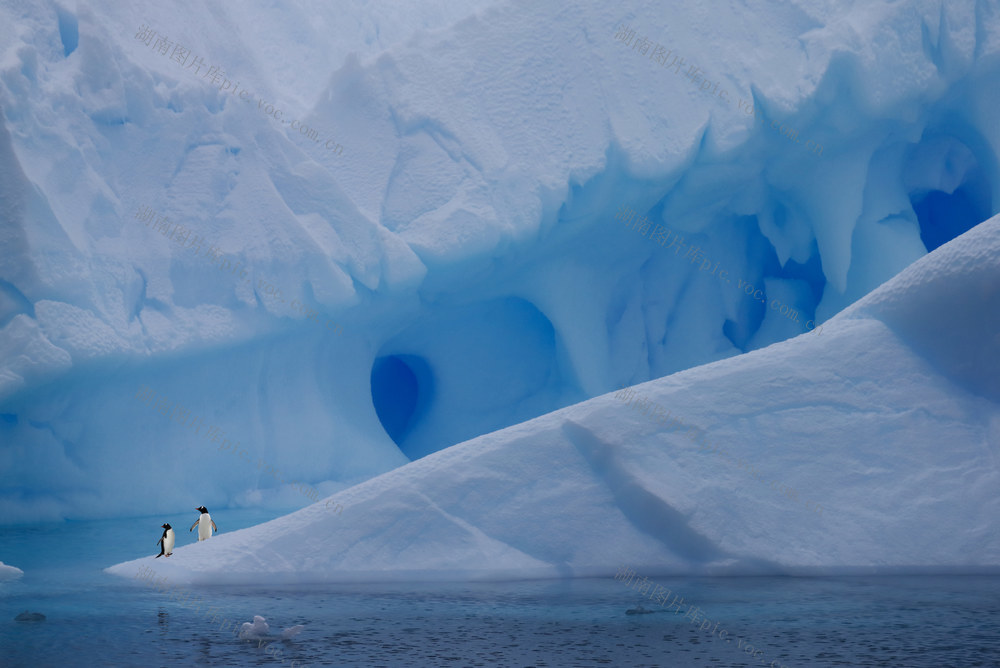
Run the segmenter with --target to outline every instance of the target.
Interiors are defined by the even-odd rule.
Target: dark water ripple
[[[1000,576],[962,576],[801,578],[656,578],[730,633],[730,643],[690,623],[684,613],[624,614],[639,603],[652,607],[614,579],[501,583],[321,586],[275,589],[244,587],[200,587],[195,593],[232,622],[250,621],[255,613],[266,617],[274,630],[300,623],[307,628],[293,639],[281,642],[286,662],[277,661],[256,644],[238,640],[205,617],[169,599],[165,594],[101,573],[103,566],[149,551],[152,541],[141,531],[150,521],[140,520],[140,528],[118,521],[0,529],[1,558],[26,569],[23,580],[0,584],[0,666],[33,668],[87,666],[265,666],[290,668],[290,659],[311,666],[527,666],[702,666],[728,668],[780,665],[792,667],[886,666],[911,668],[1000,667]],[[270,518],[230,512],[226,522],[233,529]],[[24,609],[46,614],[45,622],[13,622]],[[755,660],[737,647],[736,636],[764,653]],[[67,542],[87,548],[81,551],[62,549]],[[106,536],[102,541],[85,540],[95,535]]]
[[[276,591],[242,588],[212,588],[202,593],[233,618],[247,622],[253,614],[264,614],[275,626],[308,625],[302,635],[283,643],[285,657],[313,666],[707,666],[717,667],[778,666],[1000,666],[1000,577],[955,577],[787,579],[777,578],[673,579],[671,584],[691,597],[711,619],[765,653],[757,660],[677,614],[624,615],[636,602],[633,594],[612,580],[593,580],[460,585],[314,587]],[[127,586],[113,579],[100,587],[42,597],[25,590],[0,599],[0,642],[4,666],[286,666],[250,643],[236,640],[194,613],[151,590]],[[35,625],[11,621],[23,608],[43,611],[49,619]]]

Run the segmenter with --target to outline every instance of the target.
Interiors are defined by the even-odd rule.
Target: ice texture
[[[398,568],[405,552],[412,569],[462,567],[487,554],[491,570],[585,571],[588,563],[604,566],[615,537],[654,554],[700,555],[709,563],[755,559],[802,564],[875,560],[899,547],[902,560],[928,531],[885,544],[834,545],[837,524],[867,526],[857,515],[887,513],[886,494],[936,474],[946,428],[959,463],[983,437],[996,397],[994,382],[976,374],[996,361],[997,344],[978,328],[957,333],[944,318],[899,305],[801,337],[913,263],[997,213],[1000,86],[1000,10],[993,1],[909,0],[892,3],[733,3],[435,2],[377,7],[365,2],[244,3],[209,9],[191,0],[147,7],[44,1],[0,5],[0,523],[158,513],[194,505],[302,507],[307,485],[326,495],[352,486],[342,514],[316,515],[349,546],[368,532],[369,507],[382,508],[374,525],[404,541],[448,509],[450,526],[439,550],[389,551],[360,546],[338,567]],[[667,376],[649,399],[681,404],[701,428],[729,441],[750,428],[743,456],[770,463],[768,473],[826,497],[825,517],[784,548],[736,528],[749,514],[778,529],[791,511],[745,506],[721,464],[666,465],[674,454],[642,454],[643,440],[606,448],[613,435],[648,428],[604,397],[571,420],[556,412],[617,388]],[[800,432],[850,452],[883,453],[869,468],[816,473]],[[666,548],[627,523],[600,523],[649,502],[667,513],[657,526],[689,537]],[[839,373],[905,392],[879,407],[840,399]],[[534,502],[579,500],[581,483],[609,504],[547,525]],[[873,475],[876,511],[826,485]],[[754,398],[744,417],[698,413],[709,387],[738,406]],[[479,489],[454,478],[453,456],[491,463]],[[426,498],[420,477],[432,471],[469,506]],[[685,528],[688,514],[713,513],[721,547]],[[881,440],[900,423],[924,459],[908,459]],[[507,495],[491,520],[476,520],[477,500],[502,487]],[[930,546],[918,563],[943,563],[964,541]],[[962,274],[938,288],[945,313],[952,311]],[[995,543],[987,536],[968,562],[995,561]],[[321,572],[326,558],[306,549],[301,566]],[[660,245],[659,228],[669,228],[684,248]],[[918,498],[937,508],[949,492],[935,489]],[[374,488],[399,495],[389,513]],[[621,224],[623,207],[650,222]],[[829,381],[828,395],[811,396],[815,380]],[[960,527],[980,526],[973,508]],[[604,536],[595,555],[586,538]],[[535,550],[550,537],[561,549]],[[305,123],[322,141],[291,127]],[[708,383],[725,369],[727,386]]]

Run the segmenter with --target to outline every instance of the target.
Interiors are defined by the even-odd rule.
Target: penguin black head
[[[202,506],[195,509],[199,511],[202,513],[206,513],[208,512],[206,507]]]
[[[166,524],[161,525],[161,527],[167,530],[173,529],[169,523],[164,523]]]

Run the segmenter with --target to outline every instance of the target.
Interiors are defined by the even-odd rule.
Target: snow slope
[[[168,564],[142,558],[107,569],[128,578],[146,564],[175,582],[305,582],[355,580],[492,578],[607,575],[626,562],[646,573],[806,573],[1000,570],[1000,219],[999,215],[930,254],[827,323],[822,336],[807,335],[637,386],[638,395],[670,411],[682,424],[666,423],[608,394],[444,450],[333,496],[347,511],[336,517],[324,508],[330,499],[264,524],[177,549]]]
[[[1000,124],[1000,10],[994,1],[724,3],[447,2],[411,4],[242,2],[230,8],[193,2],[139,5],[44,0],[0,6],[0,523],[158,513],[181,507],[265,504],[294,509],[306,502],[303,484],[326,495],[452,445],[631,384],[767,347],[826,320],[925,254],[998,212]],[[685,239],[680,254],[651,240],[660,226]],[[625,208],[650,221],[625,226],[615,217]],[[825,350],[836,341],[828,327],[811,345]],[[913,351],[934,345],[930,324]],[[657,62],[657,43],[680,60]],[[951,353],[938,353],[933,363],[949,369]],[[800,358],[804,375],[815,354]]]

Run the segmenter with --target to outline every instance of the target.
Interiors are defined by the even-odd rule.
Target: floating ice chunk
[[[269,632],[269,626],[264,618],[258,615],[254,615],[252,624],[248,622],[242,624],[240,634],[240,638],[245,638],[260,639],[268,636]]]
[[[270,632],[270,628],[264,617],[256,615],[253,618],[253,623],[247,622],[242,625],[239,636],[243,639],[263,639],[269,637]],[[282,630],[278,638],[282,640],[289,639],[301,633],[305,626],[300,624]]]
[[[2,562],[0,562],[0,581],[17,579],[24,575],[21,569],[12,566],[6,565]]]
[[[300,624],[285,629],[281,632],[280,637],[282,639],[288,639],[293,637],[299,634],[306,627]]]

